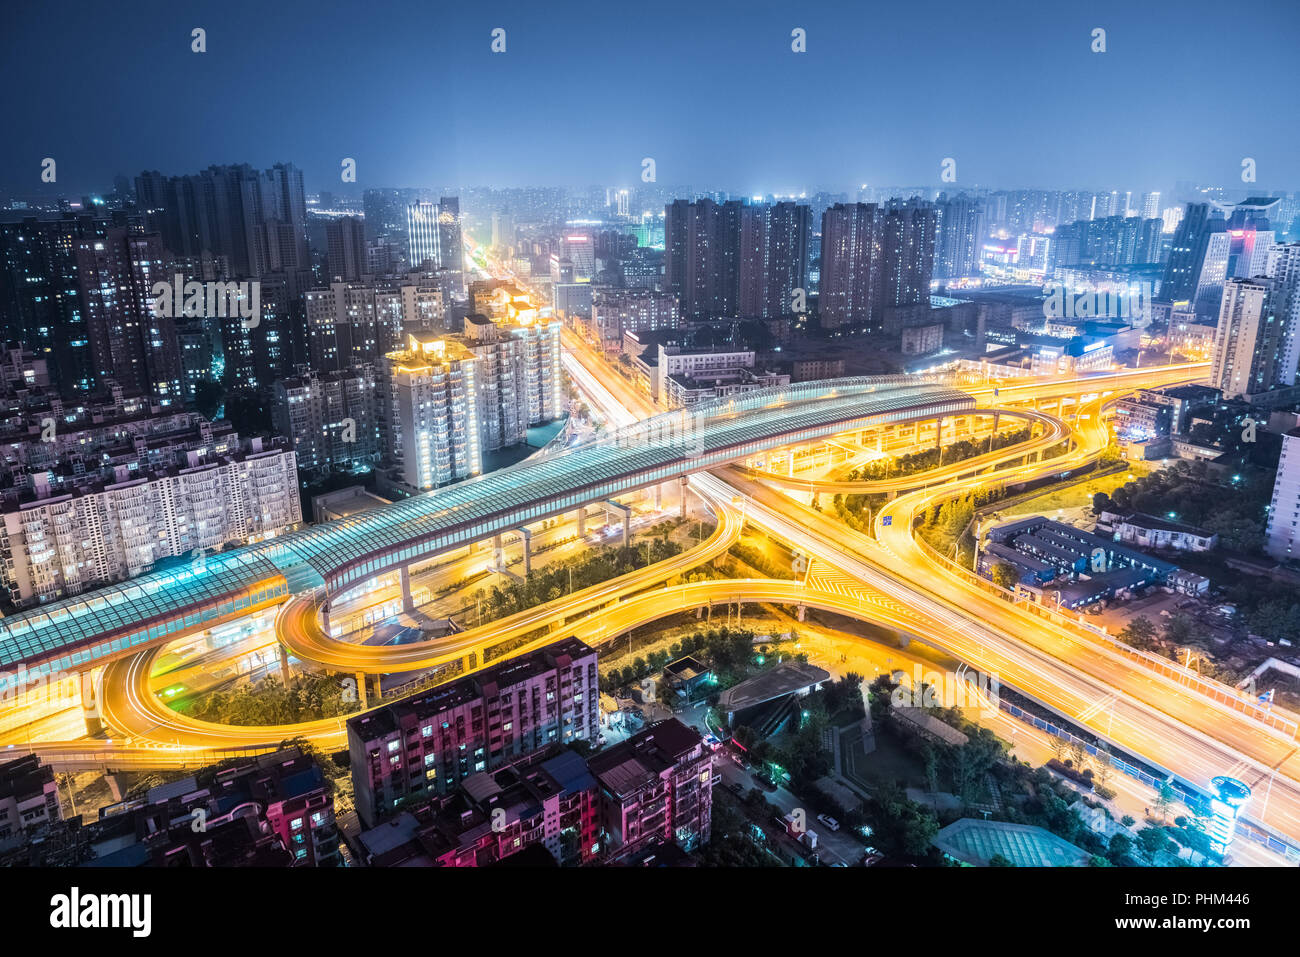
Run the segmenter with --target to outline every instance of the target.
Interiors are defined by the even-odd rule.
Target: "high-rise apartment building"
[[[329,278],[334,281],[357,282],[367,271],[367,258],[363,222],[355,217],[342,217],[326,223],[327,267]]]
[[[1221,390],[1226,398],[1237,398],[1264,392],[1280,384],[1279,374],[1284,342],[1282,324],[1269,307],[1270,283],[1265,279],[1255,280],[1229,279],[1225,285],[1215,338],[1210,381],[1212,386]]]
[[[819,308],[823,329],[853,328],[880,331],[886,308],[927,302],[935,248],[935,210],[925,203],[893,201],[885,207],[869,204],[835,204],[823,214]]]
[[[691,319],[716,317],[769,318],[791,314],[795,305],[794,289],[807,290],[810,223],[810,207],[790,202],[745,204],[735,199],[720,203],[708,198],[693,202],[678,199],[665,208],[664,290],[677,297],[682,316]]]
[[[96,387],[95,366],[83,312],[77,273],[77,247],[82,240],[102,240],[111,229],[123,229],[136,234],[143,233],[142,219],[138,214],[116,211],[110,217],[66,214],[56,220],[27,216],[18,221],[0,223],[0,326],[4,339],[22,343],[47,364],[51,385],[69,398],[85,395]]]
[[[376,363],[386,353],[401,346],[406,332],[441,332],[446,330],[446,290],[445,271],[426,272],[414,271],[401,278],[375,283],[333,282],[328,289],[315,289],[304,293],[309,362],[312,368],[321,371],[341,370],[362,363]]]
[[[597,653],[577,639],[567,638],[394,704],[348,719],[347,731],[357,814],[371,828],[405,799],[415,796],[445,794],[465,778],[500,767],[525,754],[553,745],[567,745],[579,740],[594,742],[599,735]]]
[[[954,279],[980,276],[980,259],[985,233],[984,204],[977,199],[963,193],[951,198],[942,197],[935,205],[936,223],[934,274],[935,279]]]
[[[336,470],[355,469],[376,463],[380,455],[378,409],[374,368],[368,363],[346,369],[328,372],[313,372],[275,381],[271,397],[271,416],[277,433],[287,438],[296,455],[299,472],[306,474],[321,474]]]
[[[441,197],[438,206],[439,252],[439,265],[441,269],[446,270],[453,285],[456,298],[463,298],[464,282],[463,243],[460,210],[458,197]]]
[[[476,377],[482,450],[489,451],[525,443],[528,428],[560,418],[564,408],[561,332],[562,324],[556,320],[540,319],[494,321],[480,314],[472,314],[466,319],[464,336],[455,339],[479,359]]]
[[[1280,560],[1294,559],[1300,555],[1300,429],[1292,429],[1282,437],[1282,445],[1269,512],[1266,535],[1266,549],[1270,555]]]
[[[740,227],[743,205],[740,201],[729,201],[720,204],[710,199],[695,201],[677,200],[665,207],[665,289],[677,297],[683,316],[689,319],[736,316],[739,304],[740,248]]]
[[[301,277],[310,270],[306,230],[306,205],[302,173],[295,165],[281,163],[261,172],[248,165],[213,166],[197,174],[168,177],[156,171],[145,171],[136,178],[137,200],[146,217],[148,227],[161,233],[163,246],[174,256],[196,260],[206,254],[226,258],[233,278],[255,278],[269,272],[282,272]],[[298,289],[308,280],[297,277]]]
[[[56,600],[141,574],[163,558],[186,556],[201,563],[203,555],[227,546],[263,540],[302,523],[295,455],[285,447],[254,440],[240,453],[217,457],[191,453],[188,467],[146,470],[118,466],[113,480],[52,495],[38,488],[36,497],[6,503],[3,508],[3,570],[11,598],[20,607]]]
[[[408,238],[408,260],[412,268],[423,269],[429,261],[436,266],[441,265],[441,236],[438,204],[424,201],[410,204],[407,208]]]
[[[802,302],[807,300],[809,243],[811,212],[809,206],[785,201],[772,204],[757,204],[743,207],[741,217],[738,317],[744,319],[765,319],[788,315],[794,312],[796,290],[803,291]]]
[[[430,333],[409,333],[407,347],[384,355],[379,385],[384,458],[390,468],[389,479],[397,489],[414,495],[482,472],[481,436],[478,415],[478,358],[462,345]]]
[[[822,328],[827,329],[869,327],[880,322],[874,311],[881,259],[880,210],[874,203],[834,204],[823,213],[819,305]]]
[[[1300,243],[1272,244],[1264,272],[1270,279],[1270,306],[1283,325],[1283,344],[1279,380],[1282,385],[1294,385],[1300,382],[1300,283]]]
[[[1163,222],[1154,218],[1112,216],[1098,219],[1077,221],[1058,226],[1053,235],[1052,266],[1117,266],[1155,263],[1159,261]]]
[[[159,236],[135,234],[112,228],[101,238],[80,239],[76,246],[77,282],[97,383],[110,379],[123,387],[155,398],[161,405],[180,404],[184,401],[180,350],[174,317],[153,315],[155,282],[172,282]]]

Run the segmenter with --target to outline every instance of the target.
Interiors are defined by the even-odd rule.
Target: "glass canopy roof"
[[[352,562],[404,552],[425,557],[447,546],[440,543],[442,534],[455,530],[464,541],[512,528],[522,508],[571,507],[637,488],[652,471],[659,481],[665,468],[681,476],[735,456],[739,447],[774,447],[803,430],[828,428],[856,420],[914,418],[920,405],[931,413],[973,407],[970,395],[911,376],[828,380],[766,389],[654,416],[587,443],[529,459],[512,467],[376,509],[208,557],[202,566],[157,571],[0,620],[0,669],[25,661],[48,660],[55,651],[70,650],[58,664],[72,667],[220,615],[221,601],[241,592],[288,594],[285,576],[297,582],[316,580],[303,565],[325,580]],[[132,626],[161,619],[173,619],[172,625],[129,636]],[[120,639],[72,655],[72,647],[123,635]],[[214,609],[198,617],[190,613],[205,603]]]

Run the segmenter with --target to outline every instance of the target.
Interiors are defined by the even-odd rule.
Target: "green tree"
[[[1157,629],[1154,623],[1148,618],[1144,616],[1139,616],[1129,621],[1118,635],[1120,639],[1131,646],[1143,649],[1148,647],[1155,641],[1157,634]]]
[[[993,582],[999,586],[1012,591],[1020,580],[1020,574],[1016,567],[1007,561],[998,561],[993,566],[991,573]]]

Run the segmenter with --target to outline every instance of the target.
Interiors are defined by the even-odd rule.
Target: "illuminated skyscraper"
[[[463,295],[464,285],[463,243],[458,197],[441,197],[438,206],[439,266],[450,273],[450,282],[458,298]],[[420,264],[413,262],[413,268]]]
[[[760,204],[743,207],[741,219],[740,257],[738,312],[739,318],[771,318],[793,314],[795,290],[803,290],[805,303],[807,298],[809,234],[811,229],[811,211],[808,206],[785,201],[770,205]]]
[[[1265,280],[1230,279],[1225,285],[1216,333],[1210,380],[1212,387],[1222,390],[1225,398],[1236,398],[1261,393],[1279,386],[1284,341],[1282,323],[1269,308],[1269,283]]]
[[[477,358],[462,345],[425,333],[409,335],[407,348],[389,353],[384,357],[381,395],[385,462],[390,468],[389,478],[395,486],[413,494],[477,474],[482,470],[477,388]]]
[[[850,327],[879,332],[887,307],[924,303],[928,299],[934,257],[936,212],[928,203],[892,201],[887,208],[869,204],[837,204],[827,209],[823,216],[819,310],[823,328],[834,329]]]
[[[735,317],[739,303],[740,243],[742,203],[736,200],[719,203],[708,198],[697,201],[677,200],[667,206],[665,212],[665,289],[677,296],[683,316],[688,318]]]
[[[456,339],[478,358],[477,385],[482,448],[487,451],[525,443],[529,427],[552,421],[562,416],[564,407],[561,336],[562,322],[530,316],[495,322],[480,314],[472,314],[466,319],[464,336]]]
[[[949,199],[943,197],[936,205],[936,230],[934,268],[934,279],[946,279],[980,276],[980,254],[985,234],[984,207],[981,201],[963,193]]]
[[[441,251],[438,204],[423,201],[408,205],[407,210],[408,238],[408,260],[412,269],[422,268],[425,262],[430,260],[437,266],[441,265]]]
[[[98,381],[112,379],[128,390],[152,396],[162,405],[181,404],[183,400],[180,348],[173,316],[154,316],[152,311],[154,283],[174,281],[166,272],[163,247],[157,234],[137,235],[120,230],[109,230],[102,239],[81,239],[76,246],[77,275],[82,307]]]
[[[1227,223],[1206,203],[1187,204],[1185,214],[1175,233],[1172,248],[1166,266],[1160,292],[1162,297],[1174,301],[1190,301],[1199,313],[1211,314],[1217,310],[1219,293],[1226,275],[1229,246],[1227,237],[1223,235]]]

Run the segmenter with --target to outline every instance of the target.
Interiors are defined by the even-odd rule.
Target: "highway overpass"
[[[665,481],[684,481],[688,474],[786,444],[809,442],[854,428],[962,414],[976,405],[969,394],[912,376],[828,380],[763,390],[656,416],[618,430],[595,442],[538,455],[518,465],[352,517],[299,530],[268,541],[207,557],[205,562],[157,571],[0,620],[0,681],[16,681],[20,667],[28,679],[93,667],[149,646],[280,603],[295,593],[321,588],[332,595],[380,574],[402,572],[445,551]]]

